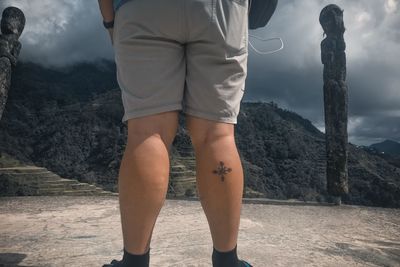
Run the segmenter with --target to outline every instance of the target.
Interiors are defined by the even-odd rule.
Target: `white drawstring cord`
[[[270,51],[260,51],[256,49],[253,45],[249,39],[249,42],[250,46],[259,54],[272,54],[277,52],[283,49],[284,48],[284,44],[282,39],[279,37],[264,39],[254,35],[250,34],[248,35],[252,37],[253,37],[262,41],[280,40],[281,44],[281,47],[278,49]]]
[[[253,45],[250,40],[248,41],[250,45],[254,50],[256,53],[261,54],[272,54],[277,52],[283,49],[284,48],[284,44],[282,39],[279,37],[264,39],[261,38],[257,36],[251,34],[247,34],[250,36],[260,40],[263,41],[280,40],[281,44],[281,47],[278,49],[270,51],[260,51],[256,49]],[[252,0],[249,0],[249,6],[248,10],[252,10],[251,9]]]

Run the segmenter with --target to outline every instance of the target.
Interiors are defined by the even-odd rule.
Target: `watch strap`
[[[104,21],[103,20],[103,24],[106,29],[109,29],[114,27],[114,20],[108,22]]]

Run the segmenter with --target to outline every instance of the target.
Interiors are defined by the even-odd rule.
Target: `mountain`
[[[24,162],[45,167],[63,177],[77,179],[83,182],[95,182],[109,190],[114,190],[117,180],[118,170],[126,143],[127,127],[121,123],[123,112],[120,91],[115,84],[114,68],[111,64],[100,67],[93,65],[80,65],[68,70],[51,70],[28,64],[20,64],[13,75],[13,84],[0,126],[0,150]],[[328,196],[325,188],[326,184],[325,142],[324,135],[308,120],[291,111],[282,109],[272,102],[243,102],[235,129],[236,142],[243,165],[245,177],[245,196],[258,196],[279,199],[293,198],[314,201],[324,201]],[[350,204],[389,207],[400,207],[400,169],[379,156],[370,153],[350,143],[348,167],[350,192],[342,199],[343,203]],[[185,117],[181,111],[179,118],[179,130],[173,143],[172,158],[184,157],[193,151],[185,126]]]
[[[397,142],[392,140],[384,140],[384,141],[379,143],[371,144],[370,147],[377,150],[379,152],[387,154],[391,154],[395,156],[400,156],[400,143]]]
[[[32,112],[38,112],[53,108],[60,108],[69,105],[84,103],[88,101],[94,96],[107,91],[111,88],[115,88],[118,86],[115,73],[115,64],[108,61],[101,61],[96,64],[82,63],[78,65],[58,69],[46,68],[36,64],[19,62],[12,74],[12,87],[9,94],[9,101],[15,104],[21,103]]]
[[[361,148],[370,154],[378,156],[384,159],[391,164],[399,168],[400,168],[400,143],[397,142],[392,140],[385,140],[385,141],[367,146],[360,146],[360,149]]]

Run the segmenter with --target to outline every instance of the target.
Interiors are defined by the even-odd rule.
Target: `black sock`
[[[217,250],[213,247],[212,259],[212,263],[213,267],[233,267],[240,266],[239,263],[240,265],[237,255],[237,244],[236,244],[235,248],[230,251],[225,252],[221,252]]]
[[[124,249],[124,253],[123,257],[122,262],[121,261],[123,267],[149,267],[150,249],[144,254],[138,255],[129,253],[129,252]]]

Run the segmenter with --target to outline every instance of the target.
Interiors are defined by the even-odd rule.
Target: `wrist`
[[[109,21],[104,21],[103,19],[103,26],[107,29],[112,29],[114,26],[114,19],[113,19]]]

